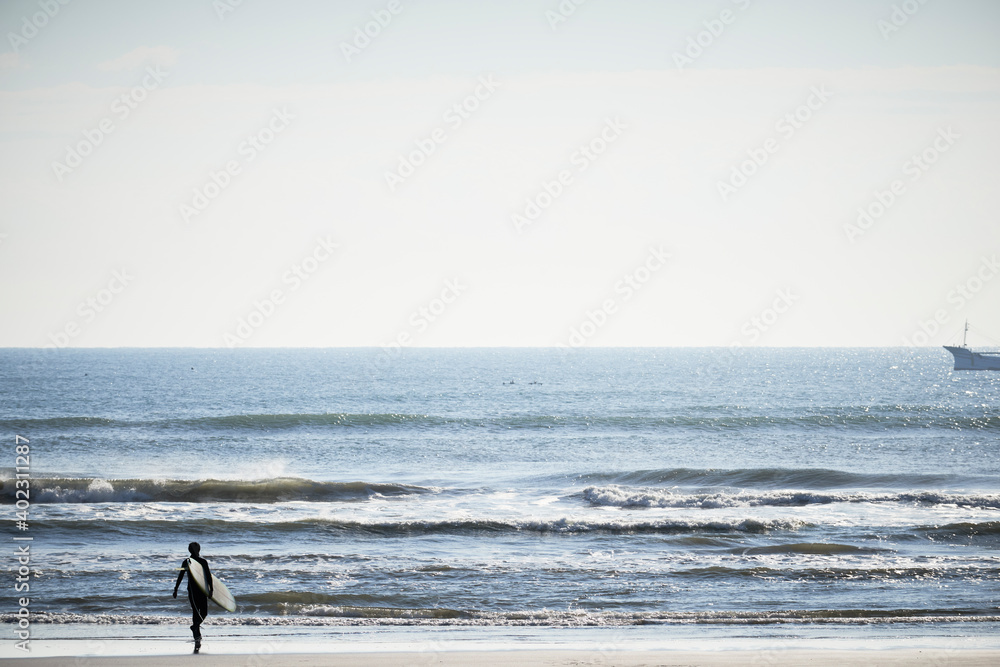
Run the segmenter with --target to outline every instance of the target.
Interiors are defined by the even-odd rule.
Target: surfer
[[[208,562],[200,556],[200,544],[196,542],[191,542],[188,547],[191,557],[183,561],[181,569],[176,581],[172,597],[177,598],[178,588],[185,574],[188,573],[188,598],[192,608],[192,618],[193,622],[191,626],[195,643],[195,653],[200,649],[201,641],[200,625],[208,615],[208,600],[214,593],[211,573]],[[192,557],[203,569],[205,582],[208,588],[208,594],[201,590],[190,573],[189,566]]]

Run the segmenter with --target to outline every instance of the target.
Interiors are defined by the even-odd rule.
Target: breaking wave
[[[968,508],[1000,508],[1000,494],[966,495],[927,491],[919,492],[885,493],[856,492],[850,493],[824,493],[812,491],[787,490],[764,492],[747,491],[710,493],[684,493],[666,489],[630,488],[614,485],[601,487],[589,487],[583,490],[582,496],[590,505],[629,508],[695,508],[710,509],[740,507],[775,506],[802,506],[816,504],[847,503],[916,503],[930,505],[949,505]]]
[[[280,626],[299,627],[393,625],[586,627],[605,627],[647,625],[694,625],[698,624],[741,625],[818,624],[867,625],[966,623],[999,623],[1000,615],[945,609],[908,609],[780,610],[761,612],[722,611],[662,612],[614,612],[535,610],[499,612],[471,611],[431,608],[421,609],[312,605],[303,607],[294,615],[259,616],[255,615],[228,615],[208,616],[205,626]],[[32,616],[32,623],[58,624],[123,625],[186,625],[189,621],[179,615],[93,614],[36,612]],[[17,623],[16,613],[0,613],[0,622]]]
[[[942,474],[864,473],[818,468],[758,468],[724,469],[673,468],[611,472],[594,472],[578,475],[573,479],[591,486],[614,485],[644,486],[673,485],[693,487],[728,487],[772,489],[782,491],[790,489],[824,489],[847,488],[912,489],[986,484],[991,488],[996,488],[996,478]]]
[[[153,533],[174,530],[181,526],[190,531],[225,531],[245,534],[255,531],[282,533],[315,532],[340,532],[356,534],[390,536],[492,534],[510,534],[523,533],[569,535],[594,533],[615,534],[653,534],[728,533],[766,534],[776,531],[795,531],[812,525],[799,520],[723,519],[712,521],[663,520],[659,521],[594,521],[566,519],[546,520],[521,520],[477,519],[455,520],[412,520],[373,522],[359,522],[326,517],[317,517],[283,521],[259,521],[211,519],[191,519],[180,517],[174,520],[148,518],[126,519],[104,519],[99,522],[58,519],[36,521],[35,525],[50,530],[93,532],[95,524],[104,532],[119,532],[126,535],[145,531]]]
[[[436,492],[431,488],[394,483],[344,482],[320,482],[299,478],[281,478],[261,480],[167,480],[133,479],[110,480],[95,478],[38,478],[32,481],[32,503],[92,503],[171,502],[206,503],[212,502],[253,503],[270,503],[300,501],[363,501],[374,497],[399,496]],[[15,490],[14,480],[4,480],[3,497],[6,502],[14,502]]]

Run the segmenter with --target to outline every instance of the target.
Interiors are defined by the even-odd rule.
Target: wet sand
[[[142,665],[149,667],[171,667],[196,664],[202,667],[292,666],[301,667],[341,666],[366,667],[397,667],[421,665],[493,667],[506,666],[533,667],[574,667],[608,665],[627,667],[717,667],[736,665],[752,665],[836,667],[877,665],[885,667],[933,665],[939,667],[950,665],[974,667],[993,667],[1000,664],[1000,650],[945,650],[923,649],[851,650],[793,649],[770,651],[725,650],[711,651],[618,651],[614,652],[563,650],[513,650],[419,652],[274,654],[215,654],[207,652],[196,655],[123,655],[111,657],[58,657],[16,658],[5,662],[11,665],[25,664],[35,667],[61,667],[69,663],[90,667]]]

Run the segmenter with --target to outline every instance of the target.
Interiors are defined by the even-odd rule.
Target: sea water
[[[761,349],[734,351],[717,349],[658,349],[264,350],[0,350],[0,394],[6,538],[31,537],[30,611],[33,637],[126,636],[140,626],[154,635],[186,636],[189,613],[183,596],[171,598],[175,577],[192,540],[239,600],[236,614],[214,608],[207,627],[230,637],[257,636],[266,625],[312,633],[313,639],[334,632],[448,632],[460,628],[564,629],[696,626],[714,636],[808,635],[818,629],[876,627],[893,636],[996,637],[1000,619],[1000,373],[953,371],[947,351],[927,349]],[[30,503],[26,531],[16,523],[15,435],[30,442]],[[0,618],[16,623],[14,600]]]

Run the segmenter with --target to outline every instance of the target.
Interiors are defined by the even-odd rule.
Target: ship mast
[[[966,320],[963,337],[963,347],[967,347],[966,338],[967,340],[967,334],[969,329],[969,325],[968,320]]]

